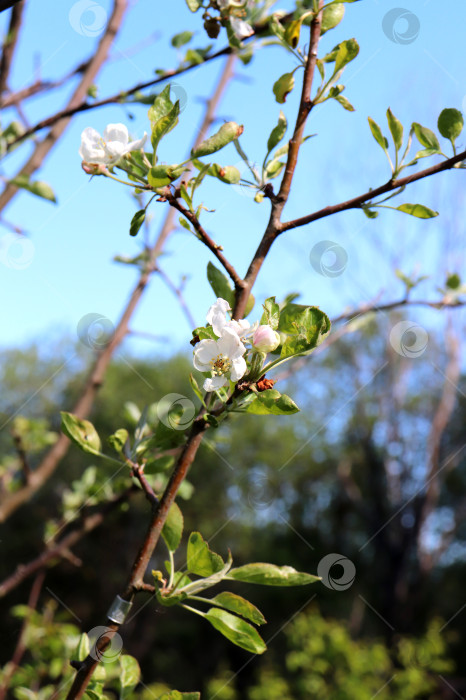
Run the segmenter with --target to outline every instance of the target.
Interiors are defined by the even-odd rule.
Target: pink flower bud
[[[107,169],[104,164],[88,163],[84,161],[81,164],[82,169],[88,174],[93,175],[102,175],[106,173]]]
[[[253,345],[256,350],[260,352],[267,353],[276,349],[280,344],[280,335],[268,325],[260,325],[255,332],[253,336]]]

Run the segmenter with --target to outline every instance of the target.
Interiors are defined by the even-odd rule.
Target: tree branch
[[[0,64],[0,98],[6,89],[14,53],[20,29],[24,7],[24,2],[22,0],[14,5],[11,13],[9,26],[7,35],[4,42]]]
[[[113,11],[104,34],[100,41],[95,54],[90,60],[79,85],[72,96],[68,104],[68,109],[72,109],[81,103],[89,88],[95,81],[96,77],[107,57],[110,48],[121,25],[128,0],[114,0]],[[65,130],[70,121],[69,117],[58,120],[42,141],[37,144],[32,155],[16,176],[30,176],[40,167],[45,159]],[[0,211],[8,204],[18,191],[18,187],[8,184],[0,195]]]
[[[301,144],[306,122],[313,105],[310,98],[317,57],[317,50],[320,37],[323,0],[319,0],[319,13],[312,21],[310,27],[310,45],[305,68],[299,108],[292,139],[290,140],[287,161],[278,195],[271,200],[271,213],[266,230],[249,266],[245,279],[245,286],[237,292],[233,318],[236,319],[241,318],[244,314],[250,292],[265,259],[272,245],[281,232],[282,225],[280,221],[282,212],[288,198]]]
[[[372,189],[367,192],[344,202],[326,207],[311,214],[281,224],[280,229],[280,233],[302,226],[317,220],[349,209],[360,208],[362,204],[373,199],[382,194],[392,191],[416,181],[440,172],[451,169],[458,163],[466,159],[466,150],[460,153],[435,165],[406,177],[395,180],[391,180],[376,189]]]
[[[207,233],[200,223],[198,218],[181,204],[173,195],[169,194],[166,197],[169,204],[183,215],[193,226],[198,234],[200,239],[211,251],[221,264],[232,280],[237,290],[241,290],[245,287],[245,283],[238,274],[235,269],[222,253],[222,247],[214,242],[212,238]]]

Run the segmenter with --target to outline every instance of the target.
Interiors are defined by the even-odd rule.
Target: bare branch
[[[0,97],[7,88],[7,84],[11,67],[13,57],[20,29],[24,7],[24,2],[22,0],[14,5],[11,13],[7,36],[4,42],[0,64]]]
[[[406,177],[395,180],[390,180],[383,185],[344,202],[326,207],[311,214],[280,224],[280,233],[302,226],[322,218],[344,211],[351,209],[360,208],[362,204],[372,200],[382,194],[392,191],[416,181],[424,178],[452,168],[458,163],[466,159],[466,150],[458,154],[435,165]]]

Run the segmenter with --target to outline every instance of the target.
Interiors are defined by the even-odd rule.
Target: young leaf
[[[452,108],[446,108],[440,113],[438,120],[438,128],[441,135],[445,138],[450,140],[453,146],[456,140],[461,133],[464,123],[462,114],[459,110]]]
[[[335,100],[343,106],[345,110],[352,112],[356,110],[355,109],[354,107],[345,96],[342,95],[338,95],[334,97]]]
[[[136,659],[130,655],[124,654],[119,657],[120,671],[120,678],[119,678],[121,687],[120,696],[120,700],[125,700],[126,698],[130,698],[134,689],[139,682],[140,678],[140,668]]]
[[[222,592],[209,601],[211,603],[226,609],[248,619],[258,625],[264,624],[266,621],[260,610],[249,601],[240,596],[230,592]]]
[[[279,391],[272,389],[268,389],[259,393],[258,393],[255,401],[248,405],[246,412],[255,415],[288,415],[299,411],[298,407],[291,398],[284,394],[282,395]]]
[[[211,608],[204,616],[210,623],[216,629],[234,644],[254,654],[261,654],[265,652],[267,647],[255,628],[237,616],[218,608]]]
[[[290,303],[283,308],[280,315],[278,330],[288,335],[282,346],[280,357],[284,358],[299,354],[308,354],[320,344],[330,330],[330,321],[326,314],[316,307],[311,307]]]
[[[202,4],[201,0],[186,0],[186,3],[188,7],[191,12],[196,12]],[[163,698],[159,699],[162,700],[162,699]]]
[[[389,127],[394,143],[395,147],[397,151],[402,147],[403,137],[403,127],[401,123],[393,114],[390,108],[388,108],[387,113],[387,119]]]
[[[426,219],[431,218],[438,216],[439,213],[421,204],[417,204],[405,203],[395,208],[402,212],[409,214],[418,218]]]
[[[150,186],[156,188],[166,186],[178,178],[186,169],[184,165],[155,165],[148,171],[148,181]]]
[[[435,152],[440,153],[441,151],[439,142],[435,134],[429,129],[423,126],[418,123],[413,123],[412,126],[416,136],[421,144],[425,148],[431,149]]]
[[[128,432],[126,429],[120,428],[115,433],[108,437],[108,442],[110,445],[116,452],[121,453],[128,438]]]
[[[234,166],[222,166],[218,164],[214,163],[208,169],[208,175],[215,177],[221,181],[228,184],[238,184],[241,178],[241,174],[239,170]]]
[[[207,278],[209,283],[217,298],[222,298],[229,302],[231,308],[233,308],[235,298],[234,293],[226,276],[209,261],[207,267]]]
[[[164,540],[169,550],[172,552],[176,551],[180,543],[182,535],[184,522],[182,513],[178,505],[174,501],[169,511],[161,533]]]
[[[30,181],[29,175],[19,175],[11,180],[10,179],[10,184],[15,185],[15,186],[28,191],[37,196],[52,202],[56,203],[56,197],[51,187],[48,183],[41,181]]]
[[[136,212],[131,221],[130,228],[130,236],[136,236],[145,220],[146,214],[145,208]]]
[[[354,59],[358,55],[359,51],[359,46],[356,39],[352,38],[342,42],[339,45],[335,60],[334,74],[341,70],[345,66]]]
[[[187,31],[183,31],[174,35],[171,40],[171,44],[174,48],[178,48],[190,42],[194,34],[193,32]]]
[[[338,25],[342,20],[344,15],[345,9],[343,3],[335,3],[331,4],[323,8],[321,27],[321,35]]]
[[[61,411],[61,428],[63,433],[68,437],[84,451],[96,455],[100,455],[101,443],[99,436],[93,425],[90,421],[78,419],[74,414]]]
[[[294,73],[284,73],[273,85],[273,92],[275,96],[276,101],[280,104],[285,103],[287,95],[293,90],[295,83]]]
[[[203,577],[206,577],[218,572],[223,568],[224,564],[222,557],[216,553],[212,552],[200,533],[192,532],[189,538],[187,552],[187,568],[190,572]]]
[[[155,98],[153,105],[152,104],[148,111],[148,117],[152,126],[162,118],[168,114],[174,106],[170,98],[170,85],[167,85]]]
[[[160,140],[174,128],[178,122],[178,118],[180,111],[179,99],[173,106],[168,113],[161,117],[156,121],[152,123],[151,142],[155,155]]]
[[[303,21],[304,17],[303,16],[299,19],[289,22],[286,28],[284,36],[285,41],[294,49],[296,48],[299,42],[301,28]]]
[[[268,139],[267,146],[267,154],[271,152],[275,147],[283,138],[286,132],[287,126],[287,121],[284,114],[281,109],[280,111],[277,125],[273,128]]]
[[[306,585],[321,580],[320,577],[303,572],[296,571],[293,567],[287,566],[277,566],[270,563],[252,563],[236,568],[230,570],[224,578],[250,583],[275,586],[285,586]]]
[[[380,126],[370,117],[368,117],[368,120],[372,135],[376,141],[385,152],[388,148],[388,141],[383,135]]]
[[[280,310],[279,306],[275,301],[275,297],[271,297],[266,299],[264,303],[264,312],[262,316],[260,321],[260,325],[269,325],[275,331],[278,327],[280,315]]]
[[[243,133],[244,127],[232,121],[222,125],[218,132],[209,138],[200,143],[198,147],[191,152],[191,156],[194,158],[198,158],[207,155],[213,154],[223,148],[231,142],[235,140]]]

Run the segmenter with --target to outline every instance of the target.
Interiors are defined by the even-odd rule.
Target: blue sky
[[[463,0],[451,0],[441,13],[433,0],[403,2],[404,17],[394,25],[391,36],[383,28],[384,19],[399,3],[383,0],[365,0],[347,5],[344,22],[323,37],[320,49],[326,52],[342,39],[357,37],[361,54],[347,67],[342,80],[356,111],[350,114],[333,101],[318,106],[311,115],[306,133],[317,134],[302,147],[293,194],[284,212],[287,220],[358,194],[389,180],[386,158],[370,135],[366,116],[372,116],[388,135],[385,113],[388,106],[408,129],[413,120],[435,130],[438,115],[443,107],[466,108],[464,33],[466,6]],[[85,314],[98,313],[115,323],[138,275],[134,269],[111,262],[114,255],[134,256],[139,250],[140,240],[128,237],[129,221],[138,207],[125,188],[101,177],[90,180],[81,170],[78,152],[81,130],[89,125],[101,130],[110,122],[125,122],[136,138],[148,129],[147,107],[113,105],[77,116],[36,176],[50,183],[57,194],[57,206],[21,192],[3,214],[5,219],[22,227],[31,236],[30,263],[23,270],[0,265],[3,295],[1,347],[21,346],[33,340],[48,343],[65,333],[75,338],[77,325]],[[395,265],[410,273],[414,268],[432,276],[419,290],[419,298],[433,298],[447,271],[463,271],[464,171],[456,170],[413,185],[396,203],[421,202],[441,212],[435,220],[421,221],[397,212],[385,211],[373,222],[359,212],[347,212],[285,234],[275,244],[254,290],[259,304],[268,296],[300,291],[302,302],[318,305],[332,316],[371,299],[389,300],[401,296],[403,289],[392,273]],[[183,0],[140,0],[129,5],[123,29],[97,82],[100,98],[153,78],[155,69],[175,66],[179,56],[169,43],[172,35],[185,29],[197,32],[191,45],[203,47],[208,43],[199,14],[190,14]],[[75,1],[29,3],[9,85],[15,90],[29,84],[38,73],[44,79],[56,80],[92,53],[99,36],[86,36],[76,24]],[[295,68],[294,58],[276,47],[261,50],[248,67],[239,66],[218,112],[219,123],[228,118],[245,125],[242,146],[252,161],[262,162],[268,135],[277,120],[280,107],[274,100],[271,87],[279,75]],[[269,208],[214,180],[201,194],[205,205],[216,212],[203,214],[203,224],[243,275],[265,227]],[[134,338],[127,340],[127,350],[140,353],[186,349],[190,331],[175,297],[156,276],[130,324],[133,329],[165,338],[160,343]],[[214,299],[204,273],[211,254],[184,230],[172,235],[160,264],[176,285],[186,275],[185,298],[198,324]],[[184,160],[201,117],[204,101],[214,87],[222,66],[219,60],[175,80],[187,95],[179,126],[165,140],[159,154],[165,162]],[[313,269],[308,258],[313,247],[322,240],[332,240],[345,249],[348,259],[345,271],[335,278],[322,277]],[[31,124],[63,107],[71,92],[71,85],[49,95],[37,97],[24,105],[25,116]],[[31,151],[28,143],[3,162],[2,176],[12,176]],[[289,121],[289,135],[296,111],[297,89],[282,107]],[[437,314],[411,310],[411,315],[427,326],[439,323]],[[152,204],[152,236],[163,217],[166,204]],[[238,154],[231,145],[216,159],[223,164],[238,164]],[[110,11],[111,3],[103,0],[96,3],[102,16]],[[417,32],[416,37],[403,45],[398,37],[408,31]],[[17,116],[8,110],[2,117],[2,127]],[[226,40],[222,32],[214,47],[221,48]],[[9,14],[1,15],[3,35]],[[8,233],[8,228],[0,227],[0,242]],[[292,3],[282,2],[275,7],[289,9]],[[464,148],[465,139],[462,133],[458,146]],[[93,17],[82,14],[83,25]],[[464,312],[455,311],[458,321]]]

